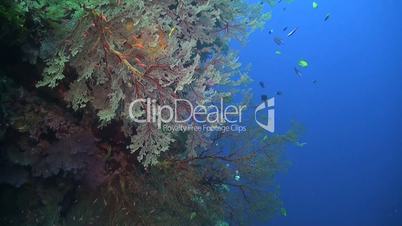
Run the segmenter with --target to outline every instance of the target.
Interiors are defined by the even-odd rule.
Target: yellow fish
[[[171,37],[177,29],[176,27],[173,27],[170,31],[168,35],[169,37],[170,39]]]
[[[130,19],[130,20],[127,21],[125,25],[127,31],[131,33],[132,32],[134,31],[134,27],[135,27],[134,21]]]

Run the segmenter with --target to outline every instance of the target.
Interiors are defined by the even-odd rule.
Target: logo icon
[[[275,129],[275,108],[274,110],[275,104],[275,98],[273,97],[274,98],[267,99],[262,102],[255,110],[255,120],[258,125],[262,128],[272,133],[274,133]],[[267,109],[267,122],[265,123],[261,123],[257,118],[257,114],[260,110],[261,111],[265,109]]]

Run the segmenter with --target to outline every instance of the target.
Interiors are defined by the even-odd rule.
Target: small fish
[[[230,188],[225,184],[222,185],[222,190],[225,192],[229,192],[230,190]]]
[[[176,27],[173,27],[170,31],[168,35],[169,38],[171,38],[174,33],[177,29]]]
[[[126,26],[126,30],[130,33],[134,31],[135,26],[134,21],[130,19],[130,20],[127,21],[125,25]]]
[[[261,95],[261,99],[262,101],[267,102],[268,98],[268,96],[266,95]]]
[[[142,64],[138,64],[138,66],[144,69],[147,67],[146,65],[141,63]]]
[[[304,146],[308,144],[305,142],[300,143],[302,142],[296,142],[296,146],[299,147],[304,147]]]
[[[277,37],[276,38],[275,36],[274,41],[278,46],[281,46],[283,44],[283,40],[281,38]]]
[[[285,31],[289,28],[287,26],[283,28],[283,31]]]
[[[296,27],[296,28],[290,31],[287,36],[290,37],[294,35],[298,30],[298,27]]]
[[[314,81],[312,81],[314,85],[315,83],[315,86],[318,82],[318,80],[313,80]]]
[[[309,64],[305,59],[304,61],[303,59],[299,61],[298,64],[301,68],[306,68],[310,65]]]
[[[302,73],[296,66],[294,69],[294,70],[297,75],[297,76],[302,77],[303,74]]]
[[[329,13],[327,14],[326,15],[324,19],[325,22],[329,20],[331,16],[331,14]]]
[[[287,215],[287,210],[285,208],[281,208],[280,211],[282,216],[286,217]]]
[[[140,49],[144,49],[145,47],[141,44],[137,43],[139,44],[135,44],[133,47]]]
[[[261,87],[261,88],[265,88],[265,86],[264,82],[260,81],[259,84]]]
[[[282,52],[278,50],[276,50],[275,53],[277,55],[282,55]]]
[[[277,91],[276,94],[278,96],[280,96],[284,93],[281,91]]]
[[[239,171],[237,170],[236,169],[234,179],[237,181],[241,180],[240,179]]]
[[[268,107],[268,96],[266,95],[261,95],[261,100],[265,103],[265,107]]]
[[[313,2],[312,5],[313,9],[317,9],[318,7],[318,3],[317,2]]]
[[[139,58],[135,57],[134,59],[137,64],[142,64],[142,62]]]
[[[270,35],[275,31],[272,29],[271,28],[268,32],[269,35],[270,33]]]
[[[196,212],[192,212],[190,216],[190,221],[194,219],[197,215]]]

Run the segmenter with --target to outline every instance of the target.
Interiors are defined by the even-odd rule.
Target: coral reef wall
[[[244,42],[252,31],[263,26],[272,14],[264,12],[265,3],[251,4],[241,0],[214,0],[202,1],[180,0],[92,0],[88,1],[70,0],[66,1],[46,0],[7,0],[0,3],[2,58],[0,76],[0,124],[0,225],[211,225],[246,224],[248,218],[266,220],[278,213],[281,204],[272,179],[282,167],[279,156],[284,144],[297,140],[298,128],[284,135],[266,136],[262,130],[252,126],[242,134],[229,135],[218,131],[189,131],[173,132],[162,129],[159,121],[139,123],[132,120],[128,112],[139,118],[152,114],[145,103],[130,109],[130,102],[139,99],[153,99],[157,105],[174,105],[178,99],[185,99],[194,104],[229,103],[238,95],[246,95],[246,83],[250,81],[236,54],[229,47],[230,39]],[[178,118],[188,115],[188,106],[178,104]],[[276,2],[267,1],[270,7]],[[163,122],[174,126],[174,122]]]

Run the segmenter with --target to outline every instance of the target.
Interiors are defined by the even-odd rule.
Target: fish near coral
[[[281,46],[283,43],[283,39],[278,37],[276,37],[273,39],[275,43],[279,46]]]
[[[177,29],[176,27],[173,27],[170,31],[168,35],[169,39],[170,38],[172,37],[174,33]]]
[[[127,32],[131,33],[134,32],[135,25],[133,20],[132,19],[128,19],[125,24],[125,28]]]
[[[165,33],[161,30],[160,29],[158,33],[159,35],[159,39],[158,37],[159,43],[159,47],[164,50],[165,49],[169,46],[168,45]]]
[[[167,43],[166,35],[164,31],[160,29],[158,29],[158,31],[154,34],[153,35],[153,40],[155,41],[150,42],[148,46],[148,49],[146,50],[150,58],[154,59],[165,53],[168,46],[168,41]]]
[[[143,49],[144,49],[144,44],[143,40],[135,35],[132,35],[127,41],[127,42],[132,48]]]

